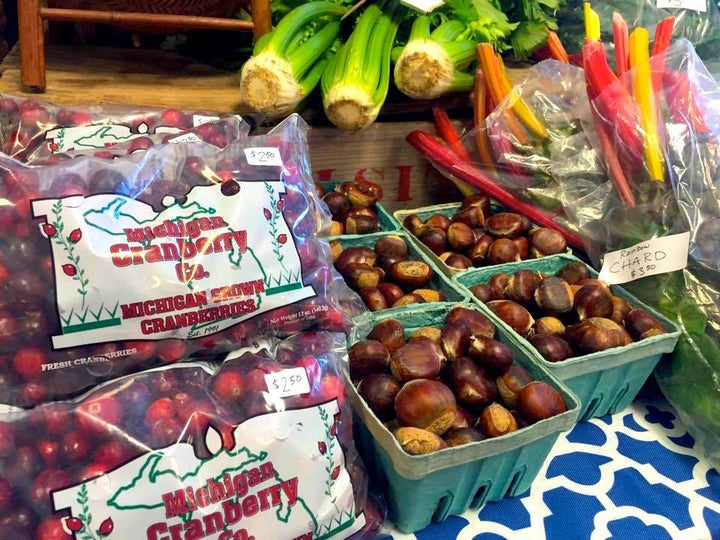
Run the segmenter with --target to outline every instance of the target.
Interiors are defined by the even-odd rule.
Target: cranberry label
[[[53,153],[72,151],[100,149],[119,144],[144,135],[148,133],[148,127],[145,123],[139,125],[136,132],[131,131],[130,127],[123,125],[109,124],[105,125],[94,125],[74,127],[64,127],[48,131],[45,136],[48,147]],[[165,133],[172,134],[181,132],[181,128],[163,126],[156,128],[156,133]]]
[[[210,457],[201,459],[196,456],[190,443],[180,443],[145,454],[103,476],[53,493],[54,510],[59,511],[70,510],[70,516],[63,519],[64,529],[78,539],[95,539],[98,531],[101,538],[164,540],[187,538],[210,538],[218,540],[249,540],[267,538],[339,539],[349,537],[365,525],[364,514],[356,515],[354,495],[335,424],[339,412],[337,400],[319,406],[268,414],[253,418],[235,427],[230,448],[223,447],[221,436],[210,426],[205,437]]]
[[[46,237],[53,256],[58,314],[61,325],[61,335],[53,336],[53,347],[58,348],[129,339],[191,339],[218,332],[253,316],[314,296],[316,291],[303,284],[300,258],[291,233],[282,213],[284,186],[281,181],[227,182],[221,184],[195,187],[181,200],[165,197],[165,208],[158,212],[144,202],[120,195],[108,194],[33,201],[34,216],[46,219],[39,231]]]

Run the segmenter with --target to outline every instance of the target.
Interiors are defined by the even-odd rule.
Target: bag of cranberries
[[[205,143],[153,146],[145,152],[111,160],[85,156],[48,166],[31,167],[0,155],[0,277],[0,402],[25,407],[78,394],[104,380],[188,358],[216,359],[260,336],[283,336],[314,329],[345,331],[352,315],[364,311],[362,303],[334,270],[329,245],[316,235],[316,220],[330,223],[314,189],[307,157],[306,124],[294,115],[267,134],[238,140],[221,150]]]
[[[99,157],[111,158],[146,149],[155,144],[204,141],[222,149],[235,139],[247,136],[251,126],[236,115],[210,113],[206,111],[188,112],[177,109],[131,108],[124,106],[69,106],[61,107],[50,103],[3,94],[0,98],[0,138],[3,152],[20,161],[38,164],[51,164],[80,155],[93,154]]]
[[[30,410],[0,414],[0,538],[11,540],[187,539],[248,540],[254,538],[293,539],[367,537],[382,522],[374,505],[366,502],[367,481],[364,467],[352,441],[351,411],[346,401],[340,363],[346,353],[343,334],[313,333],[294,336],[282,342],[272,356],[267,351],[248,353],[224,363],[214,374],[209,364],[189,363],[160,368],[108,382],[76,400],[42,405]]]

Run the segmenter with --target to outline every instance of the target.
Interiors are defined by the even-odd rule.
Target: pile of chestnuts
[[[390,234],[383,236],[376,241],[373,248],[365,246],[352,246],[343,248],[341,242],[335,241],[330,242],[335,267],[349,286],[359,294],[370,311],[376,311],[413,304],[445,301],[444,292],[428,288],[434,272],[431,266],[424,261],[408,259],[409,253],[407,242],[399,235]]]
[[[417,214],[410,214],[403,221],[404,227],[444,262],[448,266],[460,271],[475,267],[495,265],[567,252],[567,242],[561,234],[553,229],[533,227],[528,218],[517,213],[505,212],[491,213],[490,198],[480,194],[467,197],[461,204],[460,208],[451,218],[439,212],[424,220]]]
[[[399,320],[387,319],[379,322],[364,340],[356,342],[349,350],[349,366],[350,376],[360,395],[381,422],[385,423],[408,454],[417,455],[508,434],[534,423],[566,411],[566,405],[560,393],[545,382],[537,381],[521,366],[513,362],[513,352],[508,345],[494,339],[495,327],[487,317],[478,311],[459,306],[448,312],[443,327],[421,327],[407,334]]]
[[[516,332],[527,339],[548,362],[556,362],[625,345],[667,332],[662,323],[645,310],[635,309],[622,298],[616,296],[605,282],[590,277],[587,266],[579,261],[573,261],[564,265],[553,275],[540,274],[528,269],[521,269],[511,275],[500,273],[494,275],[484,284],[473,285],[470,289],[474,296],[481,301]]]
[[[322,200],[327,206],[332,216],[330,236],[349,234],[366,234],[378,232],[379,226],[376,205],[380,195],[379,188],[352,182],[344,182],[337,185],[334,191],[327,191],[320,184],[316,184],[316,189]]]

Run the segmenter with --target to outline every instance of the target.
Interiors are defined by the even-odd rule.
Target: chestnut
[[[417,379],[403,385],[395,400],[395,409],[398,421],[403,426],[417,427],[441,435],[447,431],[454,420],[457,402],[453,393],[446,385],[438,381],[426,379]]]
[[[443,351],[441,343],[429,337],[421,336],[417,336],[412,338],[407,342],[421,346],[430,351],[440,359],[441,369],[444,368],[447,362],[447,357]]]
[[[453,361],[460,357],[465,355],[469,346],[471,334],[469,326],[461,321],[454,321],[445,324],[441,331],[441,343],[442,349],[448,360]]]
[[[459,406],[456,406],[456,411],[455,418],[449,430],[471,427],[473,424],[473,418],[471,414],[463,408]]]
[[[455,253],[451,253],[444,261],[446,265],[452,268],[459,270],[466,270],[473,267],[473,264],[471,260],[463,255]]]
[[[400,390],[401,386],[395,378],[389,374],[385,373],[372,373],[363,378],[358,385],[358,393],[381,421],[386,421],[394,416],[394,404],[396,395]]]
[[[402,257],[396,257],[383,255],[379,255],[376,260],[375,265],[376,266],[383,270],[383,272],[388,273],[393,264],[406,260],[406,258]]]
[[[547,316],[536,320],[533,330],[533,336],[539,336],[550,335],[560,337],[564,336],[566,328],[562,321],[555,317]]]
[[[418,238],[427,227],[422,219],[416,214],[410,214],[404,218],[403,222],[403,226],[412,234]]]
[[[510,408],[516,407],[517,395],[522,388],[534,380],[528,371],[520,365],[513,364],[506,373],[496,379],[496,384],[500,395],[504,403]]]
[[[520,260],[518,248],[512,240],[505,238],[501,238],[494,241],[489,247],[487,255],[487,262],[491,265],[495,265],[518,261]]]
[[[345,234],[367,234],[377,232],[379,227],[377,214],[373,211],[367,208],[358,208],[354,207],[345,213]]]
[[[376,325],[367,336],[367,340],[374,340],[383,344],[390,354],[405,344],[405,332],[401,323],[394,319],[385,319]]]
[[[467,257],[470,259],[474,266],[482,266],[487,257],[490,246],[493,244],[494,240],[489,234],[484,234],[476,240],[473,246],[467,254]]]
[[[519,237],[513,238],[511,239],[518,249],[518,251],[521,261],[529,258],[530,252],[530,248],[528,239],[524,235]]]
[[[377,288],[381,293],[385,299],[388,306],[394,305],[405,293],[399,286],[392,283],[386,282],[378,284]]]
[[[427,227],[432,228],[439,228],[443,230],[443,231],[447,231],[450,225],[451,225],[451,221],[449,217],[442,214],[438,213],[432,215],[427,219],[425,223]]]
[[[505,212],[500,212],[488,217],[485,221],[485,227],[488,232],[496,238],[513,238],[525,234],[529,228],[529,222],[520,215],[515,213]]]
[[[472,427],[462,427],[464,428],[452,429],[445,434],[444,439],[448,447],[453,447],[483,440],[483,435],[476,429]]]
[[[420,327],[410,334],[410,340],[421,338],[426,338],[431,340],[439,345],[441,344],[441,340],[442,332],[440,328],[430,327]]]
[[[342,244],[338,241],[334,240],[329,243],[333,260],[334,264],[336,262],[343,250]]]
[[[341,222],[333,220],[331,222],[330,229],[328,234],[331,236],[337,236],[345,234],[345,224]]]
[[[625,325],[625,320],[628,314],[632,309],[628,302],[623,299],[619,297],[614,296],[612,297],[613,309],[612,314],[608,317],[619,325]]]
[[[379,239],[375,242],[374,251],[380,257],[389,257],[401,259],[406,259],[408,255],[408,246],[404,239],[397,235],[387,235]]]
[[[475,242],[474,235],[471,227],[464,223],[456,222],[450,225],[447,231],[447,243],[451,249],[457,252],[463,252],[471,248]]]
[[[348,265],[359,263],[363,264],[374,265],[377,257],[375,252],[370,248],[363,246],[354,246],[346,248],[341,252],[336,261],[335,264],[336,269],[342,274],[346,272]]]
[[[533,257],[540,258],[545,256],[563,253],[567,250],[567,242],[564,236],[554,229],[546,228],[539,228],[532,231],[530,235],[530,251]]]
[[[480,336],[493,337],[495,333],[495,328],[492,322],[489,318],[479,311],[466,308],[462,306],[456,306],[448,313],[445,320],[446,324],[456,322],[461,322],[468,326],[471,336]]]
[[[431,349],[425,346],[423,343],[411,342],[397,349],[392,355],[390,361],[390,371],[395,378],[402,383],[417,379],[432,379],[437,377],[442,367],[441,356]]]
[[[428,228],[419,236],[419,240],[436,255],[440,255],[447,250],[448,245],[447,234],[444,230],[436,227]]]
[[[559,362],[571,357],[575,354],[569,344],[563,339],[559,337],[551,335],[542,335],[540,336],[535,336],[530,339],[530,343],[535,347],[544,359],[550,362]]]
[[[520,413],[524,416],[532,423],[558,415],[566,411],[566,406],[561,394],[548,384],[540,381],[535,381],[528,384],[519,391],[517,398],[517,407]]]
[[[494,292],[495,299],[503,299],[505,290],[509,281],[510,275],[503,273],[498,273],[490,277],[488,284]]]
[[[589,318],[576,325],[568,327],[566,333],[571,344],[576,351],[582,354],[588,354],[605,350],[611,348],[627,345],[632,342],[632,338],[624,328],[609,319],[601,318]]]
[[[520,335],[525,336],[529,333],[534,324],[534,320],[529,311],[519,304],[510,300],[494,300],[486,304],[488,308]]]
[[[349,198],[343,194],[338,192],[329,192],[322,199],[328,207],[329,210],[334,219],[338,218],[343,211],[349,209],[351,205]]]
[[[475,229],[483,227],[485,222],[485,214],[481,208],[477,206],[471,207],[463,208],[454,215],[452,219],[452,223],[461,223],[467,226],[471,229]]]
[[[482,302],[486,303],[492,300],[497,299],[492,288],[487,284],[480,284],[476,285],[472,285],[469,289],[473,296]]]
[[[432,289],[416,289],[411,293],[421,296],[427,303],[434,302],[445,302],[445,296],[443,292]]]
[[[412,293],[401,296],[391,307],[395,308],[415,304],[419,304],[426,303],[424,298],[420,295]]]
[[[504,293],[504,297],[522,304],[529,304],[533,298],[534,293],[539,283],[539,279],[536,273],[530,270],[522,269],[510,276]]]
[[[538,285],[534,294],[535,303],[546,315],[558,315],[572,311],[574,299],[573,293],[569,285],[563,280],[554,276],[550,276],[542,280]]]
[[[569,284],[573,285],[578,284],[581,280],[590,278],[588,267],[580,261],[571,261],[562,266],[554,275],[564,280]]]
[[[353,207],[362,208],[372,208],[377,202],[377,195],[373,191],[366,187],[359,184],[350,184],[344,192]]]
[[[482,367],[487,370],[490,375],[497,376],[504,374],[513,363],[513,350],[507,345],[497,340],[483,336],[472,336],[470,340],[470,345],[466,354]]]
[[[350,263],[345,265],[343,275],[348,285],[355,290],[359,290],[367,288],[376,288],[383,279],[385,274],[380,268],[364,263]]]
[[[360,296],[368,310],[374,312],[386,309],[391,306],[386,298],[378,287],[362,288],[359,293]]]
[[[611,292],[607,287],[595,284],[590,284],[581,287],[574,295],[574,307],[580,320],[582,320],[593,317],[600,317],[609,318],[613,312],[613,304]]]
[[[428,284],[432,278],[433,272],[429,264],[422,261],[411,260],[398,262],[392,265],[388,274],[393,281],[406,290],[412,290],[422,288]]]
[[[315,185],[315,191],[317,196],[321,199],[328,193],[327,189],[321,184],[317,183]]]
[[[459,403],[470,410],[478,410],[495,400],[499,394],[495,381],[489,377],[485,371],[469,358],[465,357],[459,357],[448,365],[446,369],[446,378]]]
[[[413,427],[400,427],[392,433],[398,441],[403,450],[410,455],[421,455],[431,453],[442,449],[447,448],[447,443],[439,436],[429,431]]]
[[[518,424],[515,418],[510,411],[498,403],[491,403],[482,411],[477,420],[476,425],[480,432],[488,437],[498,437],[518,430]]]
[[[625,319],[625,326],[634,339],[639,340],[666,333],[664,326],[658,320],[645,310],[639,309],[632,309],[627,315]]]
[[[479,207],[483,211],[484,215],[489,215],[491,211],[491,203],[490,199],[486,195],[478,194],[475,194],[465,197],[461,203],[461,209],[473,207]]]
[[[352,345],[348,351],[348,361],[351,380],[360,380],[372,373],[378,373],[387,371],[390,360],[390,354],[386,347],[378,341],[372,340],[363,340]]]

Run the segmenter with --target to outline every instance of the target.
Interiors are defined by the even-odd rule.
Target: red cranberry
[[[87,181],[88,191],[94,194],[109,193],[118,193],[126,178],[120,172],[110,169],[102,168],[94,172]]]
[[[49,439],[42,439],[37,444],[37,450],[46,467],[51,468],[58,464],[60,457],[60,444],[57,440]]]
[[[174,418],[170,417],[166,417],[158,420],[150,428],[153,444],[159,447],[169,446],[178,442],[183,431],[184,425]]]
[[[51,403],[42,408],[45,422],[45,428],[49,434],[60,435],[65,433],[74,429],[74,419],[72,411],[69,405],[62,403]]]
[[[19,273],[15,273],[11,274],[7,281],[6,288],[10,294],[8,295],[18,311],[37,310],[41,310],[44,303],[45,297],[49,290],[47,286],[39,276],[26,271]]]
[[[187,393],[181,392],[174,395],[172,399],[178,419],[184,424],[193,413],[195,406],[195,400]]]
[[[6,345],[17,339],[16,334],[18,327],[16,318],[8,311],[0,311],[0,345]]]
[[[0,421],[0,457],[8,456],[15,450],[15,428],[12,423]]]
[[[154,143],[152,139],[148,137],[136,137],[129,142],[127,146],[127,154],[131,154],[137,151],[142,151],[146,150],[154,145]]]
[[[87,439],[83,435],[76,431],[71,431],[63,436],[62,443],[62,452],[65,459],[70,463],[76,463],[81,462],[86,458],[89,453],[90,448]]]
[[[233,371],[220,371],[214,379],[212,386],[212,390],[216,397],[221,401],[230,404],[236,403],[242,398],[244,389],[243,378],[241,374]]]
[[[70,126],[78,126],[92,124],[93,120],[91,116],[87,113],[83,112],[74,112],[70,118]]]
[[[168,370],[167,370],[156,373],[153,374],[149,385],[157,394],[169,394],[174,393],[178,383],[176,376]]]
[[[300,367],[304,368],[307,374],[308,379],[310,387],[312,387],[317,379],[319,375],[321,370],[320,365],[318,361],[315,357],[311,356],[304,356],[298,360],[295,364],[296,367]]]
[[[164,340],[157,345],[157,355],[160,360],[165,363],[171,363],[176,362],[184,357],[187,353],[187,344],[182,340],[173,339],[169,340]]]
[[[26,383],[21,386],[18,401],[21,406],[26,407],[34,407],[48,400],[48,391],[46,385],[38,382],[31,381]]]
[[[41,107],[30,109],[23,109],[21,105],[20,112],[21,110],[21,116],[20,120],[21,124],[25,124],[31,126],[35,126],[45,124],[49,124],[51,120],[50,116],[47,110]]]
[[[158,422],[162,420],[175,418],[177,412],[176,409],[175,404],[170,398],[164,397],[165,398],[160,398],[154,401],[147,410],[145,417],[145,425],[150,428],[151,428]]]
[[[319,396],[321,401],[331,400],[332,399],[337,398],[339,406],[342,406],[346,396],[346,389],[343,380],[332,374],[325,374],[320,381],[320,389]]]
[[[70,476],[62,470],[56,469],[46,469],[39,474],[32,483],[29,494],[31,501],[40,508],[46,508],[50,507],[52,502],[50,496],[53,491],[66,487],[71,484],[72,480]]]
[[[260,415],[269,413],[274,411],[273,407],[269,405],[264,396],[260,394],[249,394],[246,398],[243,404],[243,413],[246,418],[251,418]]]
[[[21,446],[14,452],[4,468],[5,475],[12,485],[17,486],[22,486],[31,481],[36,475],[40,469],[41,465],[40,457],[34,447],[30,446]]]
[[[130,360],[137,362],[145,362],[154,357],[156,349],[155,343],[151,341],[128,341],[124,343],[123,348],[130,350],[134,349],[136,351],[130,355]]]
[[[160,125],[164,126],[182,128],[189,127],[188,120],[184,112],[178,109],[167,109],[161,114],[160,121]]]
[[[130,386],[118,393],[118,399],[125,410],[131,415],[144,414],[152,400],[152,394],[148,386],[140,382],[134,381]]]
[[[31,344],[37,344],[46,339],[49,333],[49,326],[46,318],[43,312],[39,311],[27,311],[17,322],[17,329],[24,342]]]
[[[13,536],[1,537],[14,540],[30,540],[31,537],[27,536],[20,536],[20,531],[34,531],[37,520],[35,513],[29,508],[21,506],[0,519],[0,526],[12,528]]]
[[[61,516],[52,516],[41,522],[36,531],[36,540],[72,540],[74,537],[66,532],[63,526],[63,521],[65,518]]]
[[[119,426],[123,418],[123,410],[117,399],[111,396],[105,396],[97,398],[91,399],[82,403],[77,407],[76,414],[76,420],[79,431],[95,436],[101,436],[105,435],[111,431],[113,427]]]
[[[26,347],[19,350],[16,354],[13,360],[13,368],[20,376],[27,380],[33,379],[41,374],[43,365],[46,361],[46,356],[43,350],[37,347]]]
[[[19,272],[26,271],[33,268],[36,263],[38,252],[36,245],[27,238],[13,238],[9,245],[4,248],[4,261],[11,270],[15,270]]]
[[[130,448],[126,444],[119,440],[110,440],[97,447],[93,455],[94,461],[106,470],[110,470],[125,462],[131,458],[133,453]]]
[[[103,475],[107,473],[107,468],[104,464],[100,463],[91,463],[80,470],[78,477],[79,481],[84,482],[98,477]]]
[[[13,506],[12,495],[12,487],[5,478],[0,478],[0,514],[4,514],[10,510]]]
[[[7,268],[4,264],[0,263],[0,286],[1,286],[7,281],[9,274],[9,272]]]
[[[18,103],[13,99],[8,97],[0,99],[0,112],[7,115],[13,114],[18,111]]]

